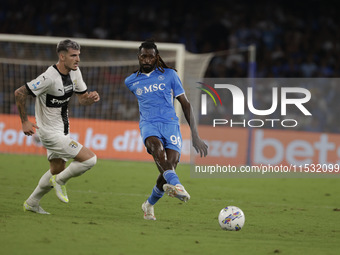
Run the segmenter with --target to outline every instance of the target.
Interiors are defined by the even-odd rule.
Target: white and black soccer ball
[[[245,216],[242,210],[239,208],[235,206],[227,206],[220,211],[218,218],[219,223],[220,227],[224,230],[234,231],[238,231],[242,229],[244,225],[245,221]]]

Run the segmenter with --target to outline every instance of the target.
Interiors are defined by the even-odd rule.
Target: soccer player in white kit
[[[23,206],[24,210],[42,214],[49,214],[39,204],[42,197],[54,188],[57,196],[63,203],[69,203],[65,184],[70,178],[78,176],[93,167],[96,163],[97,159],[96,155],[92,151],[70,137],[69,130],[68,107],[68,103],[74,92],[76,94],[81,105],[91,105],[101,99],[96,91],[88,92],[80,70],[78,66],[80,59],[80,46],[77,42],[67,39],[58,43],[57,48],[58,61],[55,65],[51,66],[43,73],[33,80],[22,86],[15,91],[15,98],[22,124],[22,128],[24,133],[29,136],[34,135],[36,131],[43,145],[47,150],[47,157],[50,163],[50,169],[41,177],[37,186],[33,192],[25,202]],[[27,117],[26,108],[26,100],[28,95],[35,97],[35,114],[36,124],[29,121]],[[74,159],[67,168],[66,161],[69,159]]]

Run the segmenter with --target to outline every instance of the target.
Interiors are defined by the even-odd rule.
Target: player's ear
[[[140,60],[141,54],[140,50],[137,54],[137,59]]]
[[[58,56],[60,60],[65,60],[65,52],[62,51],[58,53]]]

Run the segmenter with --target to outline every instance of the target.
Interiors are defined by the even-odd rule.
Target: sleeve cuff
[[[36,96],[32,91],[27,84],[28,83],[25,84],[27,91],[28,89],[29,94],[33,96],[33,97],[37,97]]]
[[[87,92],[87,88],[86,90],[79,92],[75,91],[76,94],[83,94]]]

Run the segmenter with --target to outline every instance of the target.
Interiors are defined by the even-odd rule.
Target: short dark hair
[[[56,52],[58,53],[62,51],[68,51],[69,48],[71,48],[75,50],[80,50],[80,45],[76,42],[69,39],[65,39],[67,40],[60,41],[57,45]]]

